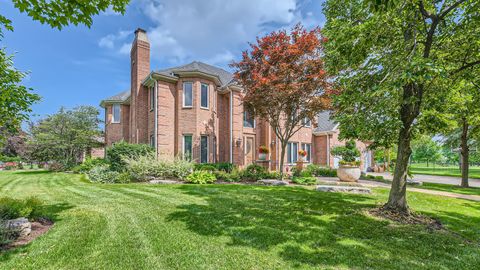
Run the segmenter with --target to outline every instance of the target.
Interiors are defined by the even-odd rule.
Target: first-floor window
[[[201,136],[200,149],[201,154],[200,157],[200,162],[203,163],[207,163],[208,161],[208,136]]]
[[[287,147],[287,163],[293,163],[297,161],[298,157],[298,143],[294,142],[288,142]]]
[[[113,113],[112,111],[113,118],[112,116],[112,123],[120,123],[120,117],[121,109],[120,104],[113,104],[112,109]]]
[[[150,143],[151,147],[155,148],[155,140],[154,135],[150,135]]]
[[[302,146],[302,150],[306,151],[307,155],[305,161],[310,162],[311,162],[311,144],[305,143],[303,143]]]
[[[186,159],[191,159],[192,157],[192,135],[184,135],[183,138],[183,154]]]

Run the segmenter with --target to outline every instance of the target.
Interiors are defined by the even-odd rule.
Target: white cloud
[[[302,13],[302,0],[240,0],[236,1],[214,0],[140,0],[140,9],[151,22],[151,26],[146,29],[151,45],[151,57],[168,65],[182,64],[194,60],[198,60],[213,64],[224,66],[240,55],[241,51],[247,47],[247,42],[253,42],[256,36],[260,36],[268,32],[284,27],[290,27],[298,22],[302,22],[308,27],[312,27],[317,23],[311,13]],[[125,35],[122,40],[120,32],[112,36],[108,35],[100,40],[99,46],[115,50],[123,54],[130,52],[130,40],[125,40]]]
[[[117,43],[120,42],[124,41],[129,35],[133,33],[133,31],[127,30],[121,30],[114,34],[110,34],[105,36],[100,39],[98,43],[99,47],[104,48],[110,49],[114,49]]]

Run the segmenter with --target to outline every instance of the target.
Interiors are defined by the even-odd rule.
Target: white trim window
[[[209,145],[208,140],[208,136],[204,135],[203,134],[200,138],[200,163],[206,163],[208,162],[209,148],[208,150]]]
[[[183,135],[183,143],[182,150],[184,158],[191,160],[192,159],[193,147],[193,136],[189,134],[190,135]]]
[[[112,107],[112,123],[120,123],[121,119],[121,108],[120,104],[113,104]]]
[[[306,151],[307,155],[305,159],[306,162],[311,162],[311,144],[307,143],[302,143],[302,150]]]
[[[308,117],[304,117],[306,118],[302,119],[302,125],[305,127],[311,127],[311,121]]]
[[[202,83],[201,86],[201,96],[200,101],[201,99],[201,105],[200,103],[201,108],[208,109],[209,107],[209,85],[204,83]]]
[[[243,120],[243,126],[249,128],[255,128],[255,120],[252,114],[244,107]]]
[[[150,109],[151,111],[154,110],[155,102],[155,93],[154,88],[149,88],[150,104]]]
[[[184,82],[183,85],[183,107],[190,108],[193,106],[193,83],[191,82]]]
[[[288,142],[287,145],[287,163],[291,164],[297,162],[298,158],[298,143],[296,142]]]

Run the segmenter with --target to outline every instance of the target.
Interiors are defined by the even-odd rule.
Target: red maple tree
[[[250,44],[250,50],[243,52],[241,61],[232,63],[231,67],[235,68],[234,77],[244,88],[244,96],[243,101],[247,109],[256,116],[268,121],[281,144],[280,168],[283,178],[283,167],[286,147],[289,139],[305,125],[305,119],[315,123],[317,113],[330,108],[330,97],[332,93],[324,67],[324,61],[322,60],[323,44],[327,40],[322,37],[320,28],[307,31],[302,25],[298,24],[289,31],[283,30],[275,31],[256,40],[256,44]]]

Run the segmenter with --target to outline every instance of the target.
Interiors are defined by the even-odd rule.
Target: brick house
[[[223,69],[199,62],[194,62],[181,66],[160,70],[150,70],[150,46],[146,32],[137,28],[131,50],[131,89],[101,101],[101,105],[105,110],[105,144],[108,146],[118,141],[123,140],[133,143],[146,143],[155,148],[158,155],[189,155],[198,162],[230,162],[242,167],[255,162],[258,158],[258,148],[262,145],[269,146],[271,151],[269,159],[271,170],[278,170],[280,148],[275,135],[268,123],[261,119],[253,119],[244,108],[242,102],[242,88],[233,81],[233,75]],[[307,161],[324,166],[335,167],[339,160],[330,154],[331,148],[339,144],[337,125],[329,119],[329,111],[318,114],[317,127],[313,127],[310,121],[304,121],[304,127],[292,137],[288,147],[285,159],[288,167],[294,165],[298,156],[298,150],[303,149],[308,152]],[[362,151],[362,166],[363,170],[372,165],[371,153],[363,142],[357,142],[357,147]]]

